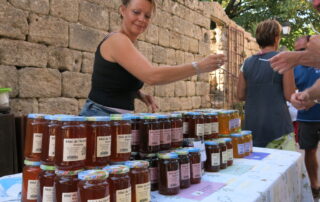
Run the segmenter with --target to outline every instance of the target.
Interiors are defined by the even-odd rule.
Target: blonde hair
[[[155,13],[156,9],[156,4],[155,0],[146,0],[149,1],[152,5],[152,10],[153,8],[152,13]],[[122,4],[122,5],[126,7],[130,4],[131,0],[121,0]],[[121,19],[124,17],[120,15]]]
[[[269,19],[270,20],[266,20],[259,23],[256,30],[256,40],[260,47],[263,48],[267,46],[274,45],[276,42],[276,37],[280,37],[282,28],[280,24],[277,20],[273,20]]]

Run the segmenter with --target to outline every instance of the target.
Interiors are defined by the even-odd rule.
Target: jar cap
[[[182,114],[180,113],[173,113],[169,116],[172,118],[181,118],[182,116]]]
[[[60,170],[56,169],[55,172],[56,175],[61,176],[73,176],[78,175],[79,172],[83,171],[83,169],[75,170]]]
[[[169,118],[169,116],[165,114],[159,114],[157,115],[159,119],[164,119]]]
[[[59,116],[59,121],[66,121],[64,122],[73,121],[85,121],[86,119],[86,117],[82,116],[61,116],[60,118]]]
[[[169,153],[158,153],[158,157],[161,159],[177,159],[178,158],[178,154],[176,153],[171,153],[173,152]]]
[[[48,114],[28,114],[27,118],[35,119],[39,118],[43,118]]]
[[[130,169],[129,168],[128,166],[122,165],[110,165],[112,166],[107,166],[102,169],[105,170],[109,172],[109,174],[123,174],[128,173]]]
[[[142,158],[153,158],[157,156],[157,154],[155,153],[139,153],[139,156]]]
[[[190,152],[186,149],[175,149],[177,150],[173,151],[179,155],[188,155],[189,153]]]
[[[149,162],[147,161],[139,160],[136,160],[132,161],[126,161],[125,164],[127,166],[130,168],[148,168],[149,166]]]
[[[131,120],[134,120],[141,119],[141,116],[140,116],[136,114],[130,114]]]
[[[55,170],[55,166],[53,166],[41,164],[40,167],[42,170],[54,171]]]
[[[224,138],[225,142],[231,142],[233,140],[230,138]]]
[[[103,170],[99,170],[98,169],[94,170],[88,170],[82,171],[78,173],[78,179],[83,180],[102,180],[107,179],[109,175],[107,171]]]
[[[110,119],[110,117],[108,116],[92,116],[90,117],[86,117],[86,121],[95,121],[100,122],[101,121],[102,122],[111,120]]]
[[[122,114],[110,114],[110,120],[122,120]]]
[[[238,133],[234,133],[229,136],[233,137],[242,137],[242,134]]]
[[[218,142],[214,141],[205,141],[205,145],[218,145]]]
[[[110,165],[125,165],[125,161],[119,161],[117,162],[110,162]]]
[[[30,166],[40,166],[41,164],[41,162],[40,161],[36,161],[24,160],[24,164]]]
[[[196,153],[200,152],[200,149],[195,147],[189,147],[188,150],[190,152],[198,152]]]
[[[243,130],[242,129],[241,134],[244,135],[252,134],[252,131],[248,130]]]

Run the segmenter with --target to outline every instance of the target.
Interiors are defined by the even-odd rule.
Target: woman
[[[277,51],[281,37],[281,25],[275,20],[267,20],[262,22],[257,26],[256,33],[256,39],[261,51],[257,54],[252,56],[245,60],[240,72],[238,84],[238,99],[245,101],[245,129],[253,131],[253,145],[257,147],[268,147],[294,150],[294,140],[293,129],[287,105],[286,104],[286,100],[290,101],[290,96],[294,91],[295,87],[293,71],[291,70],[282,75],[273,71],[268,60],[278,53]]]
[[[98,47],[95,54],[94,68],[92,76],[92,85],[88,100],[85,105],[80,114],[85,116],[102,115],[107,115],[111,113],[125,113],[134,111],[134,98],[139,98],[154,111],[158,108],[152,96],[144,94],[140,90],[144,83],[151,85],[165,84],[183,79],[198,74],[215,70],[225,63],[225,59],[224,55],[211,55],[198,62],[193,62],[192,64],[188,64],[173,66],[167,66],[155,67],[135,48],[134,43],[140,34],[146,30],[150,22],[152,15],[156,9],[155,0],[123,0],[119,10],[122,18],[121,26],[119,31],[108,34]]]

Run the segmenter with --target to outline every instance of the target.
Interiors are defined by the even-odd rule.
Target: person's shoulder
[[[130,41],[130,39],[124,34],[120,32],[113,32],[115,33],[110,33],[110,36],[108,37],[108,41],[112,46],[112,44],[116,44],[120,43],[122,44],[131,42]]]

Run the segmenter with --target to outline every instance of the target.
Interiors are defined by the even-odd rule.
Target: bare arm
[[[291,96],[295,91],[296,86],[295,85],[294,74],[293,69],[291,69],[283,74],[283,82],[282,80],[283,86],[283,92],[284,96],[287,101],[290,101]]]
[[[311,100],[320,99],[320,79],[318,79],[314,84],[314,85],[304,91],[307,93],[308,93],[310,101]]]
[[[110,61],[119,63],[122,66],[128,71],[140,80],[146,83],[151,85],[160,84],[164,84],[183,79],[194,75],[197,73],[191,64],[187,64],[174,66],[167,66],[155,67],[135,48],[130,40],[124,34],[118,33],[113,35],[107,40],[103,43],[100,50],[103,57]],[[212,71],[217,69],[224,63],[225,59],[224,55],[211,55],[198,62],[200,73]]]
[[[244,101],[246,97],[246,92],[245,94],[246,88],[246,82],[244,77],[243,72],[240,72],[239,76],[238,85],[237,92],[237,96],[240,101]]]

